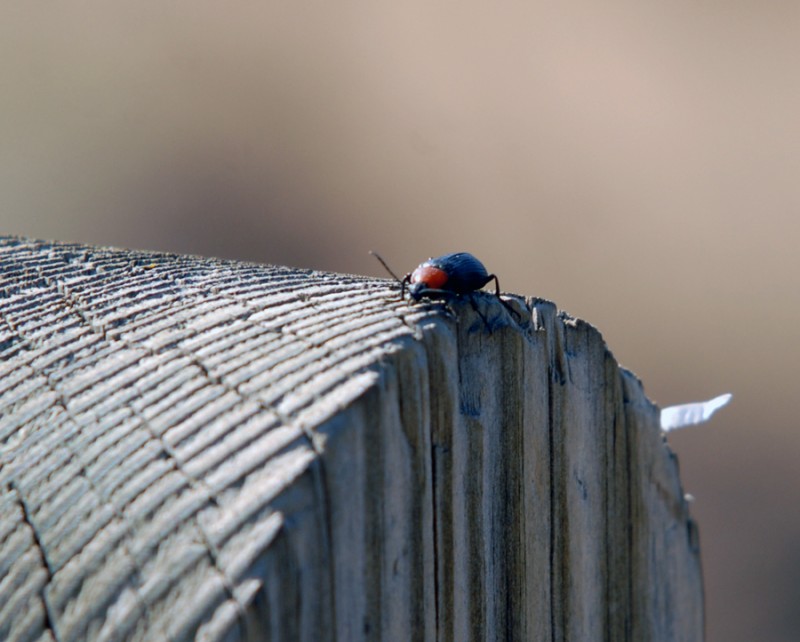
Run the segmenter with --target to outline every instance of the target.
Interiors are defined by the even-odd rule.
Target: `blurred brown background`
[[[366,274],[384,274],[367,250],[376,248],[401,272],[429,256],[465,249],[478,255],[509,291],[546,297],[600,327],[617,358],[643,378],[649,395],[664,406],[733,391],[735,400],[708,425],[671,436],[701,530],[709,641],[800,640],[800,510],[798,404],[798,238],[800,230],[800,3],[766,1],[574,2],[221,3],[141,0],[128,3],[5,3],[0,10],[0,233],[218,256]]]

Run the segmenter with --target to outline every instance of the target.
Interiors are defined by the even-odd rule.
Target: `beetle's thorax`
[[[441,269],[428,263],[423,263],[413,271],[410,279],[412,286],[419,284],[426,288],[433,289],[442,289],[445,285],[449,277],[448,273]]]

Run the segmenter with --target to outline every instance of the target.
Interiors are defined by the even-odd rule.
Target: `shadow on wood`
[[[481,640],[695,640],[703,636],[702,586],[697,535],[680,487],[677,465],[659,430],[658,413],[634,377],[619,367],[594,327],[560,313],[548,301],[512,299],[522,323],[489,294],[475,296],[480,315],[467,303],[408,305],[389,281],[277,267],[6,238],[0,243],[0,638],[7,640]]]

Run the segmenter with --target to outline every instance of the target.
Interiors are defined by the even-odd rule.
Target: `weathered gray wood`
[[[387,281],[198,258],[6,239],[0,245],[0,637],[15,640],[480,640],[695,640],[703,638],[702,585],[696,532],[680,487],[677,465],[658,428],[658,413],[632,374],[620,369],[594,327],[560,313],[548,301],[515,299],[521,323],[488,295],[476,297],[486,324],[467,303],[454,302],[449,310],[399,302]]]

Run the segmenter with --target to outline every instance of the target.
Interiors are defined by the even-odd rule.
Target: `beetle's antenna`
[[[399,282],[403,282],[392,270],[380,255],[370,249],[369,253],[375,257],[383,266],[392,277]]]

